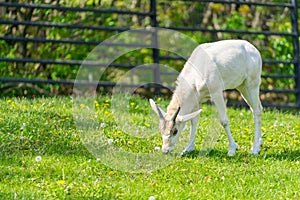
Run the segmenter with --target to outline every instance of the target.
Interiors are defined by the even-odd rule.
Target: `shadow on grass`
[[[83,144],[79,142],[73,144],[71,139],[70,141],[59,140],[56,142],[52,142],[51,144],[47,143],[41,146],[37,145],[34,145],[30,147],[26,148],[21,147],[17,145],[5,146],[0,149],[0,162],[5,160],[7,164],[8,163],[15,163],[18,159],[21,163],[21,160],[25,157],[30,156],[34,157],[39,156],[53,156],[58,157],[65,156],[69,157],[72,156],[81,157],[89,159],[93,158],[93,157]]]
[[[276,153],[266,153],[264,157],[267,159],[286,160],[289,161],[299,161],[300,159],[300,150],[294,150],[286,149],[286,150]]]
[[[194,150],[194,151],[187,154],[184,157],[195,159],[200,158],[206,158],[204,157],[210,158],[224,160],[224,158],[229,159],[240,159],[251,155],[246,153],[241,152],[237,152],[234,156],[228,156],[227,154],[227,150],[216,149],[212,149],[212,150],[204,152],[199,150]]]
[[[258,156],[252,155],[250,153],[237,151],[237,153],[233,156],[228,156],[226,150],[213,149],[207,153],[204,153],[198,150],[196,150],[185,155],[184,157],[189,158],[196,159],[206,157],[216,159],[224,160],[224,158],[228,159],[232,159],[236,161],[251,157],[255,158],[268,160],[269,159],[273,159],[281,161],[283,160],[290,161],[299,161],[300,159],[300,150],[296,150],[286,149],[284,151],[280,150],[276,154],[275,152],[269,153],[265,151],[261,152]]]

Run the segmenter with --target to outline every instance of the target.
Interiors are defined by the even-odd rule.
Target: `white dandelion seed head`
[[[104,128],[106,125],[107,124],[103,122],[100,124],[100,128]]]
[[[160,147],[159,146],[155,146],[154,150],[157,151],[161,150],[160,149]]]
[[[35,162],[39,162],[43,159],[42,158],[41,156],[36,156],[35,160],[37,161]]]
[[[113,142],[113,139],[108,139],[108,143],[110,146]]]
[[[22,123],[21,128],[20,128],[22,132],[25,128],[26,126],[26,123]]]
[[[147,199],[150,200],[155,200],[155,196],[151,196]]]

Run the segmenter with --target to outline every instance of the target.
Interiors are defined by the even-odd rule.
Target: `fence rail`
[[[278,79],[290,79],[295,81],[295,87],[291,89],[279,88],[262,88],[261,93],[291,94],[295,95],[295,101],[291,103],[283,104],[263,102],[265,106],[286,107],[291,107],[300,108],[300,78],[299,47],[298,6],[296,0],[290,0],[290,3],[286,3],[242,1],[206,0],[191,0],[185,2],[217,3],[267,7],[284,8],[289,9],[292,28],[291,32],[278,31],[254,30],[216,29],[193,27],[182,27],[166,26],[160,23],[157,18],[158,14],[157,8],[159,0],[149,0],[149,10],[145,12],[127,10],[79,7],[73,7],[45,4],[38,4],[11,2],[0,2],[0,8],[36,9],[67,12],[76,12],[104,14],[112,14],[134,16],[149,18],[152,27],[165,28],[183,32],[219,33],[223,33],[251,35],[276,36],[291,38],[293,47],[293,56],[292,60],[263,59],[263,64],[274,64],[293,65],[294,70],[292,74],[263,74],[261,78],[265,79],[270,78],[275,80]],[[0,25],[48,28],[86,30],[113,32],[117,33],[133,29],[130,27],[100,26],[96,25],[60,23],[49,21],[43,21],[8,19],[0,19]],[[87,38],[77,39],[64,39],[66,38],[53,39],[42,37],[38,37],[16,36],[11,34],[9,35],[0,35],[0,41],[19,43],[23,43],[62,44],[76,45],[78,46],[85,45],[96,46],[104,40],[87,40]],[[2,56],[0,62],[25,64],[30,63],[49,65],[78,66],[82,65],[82,60],[76,60],[64,59],[60,60],[41,58],[30,57],[14,58]],[[4,77],[0,75],[0,83],[16,83],[49,84],[73,85],[75,80],[42,80],[35,78],[30,79],[28,78]],[[153,63],[160,63],[164,61],[184,60],[185,58],[175,56],[161,55],[159,49],[152,48],[152,57]],[[143,48],[151,48],[151,45],[143,45],[136,43],[126,44],[128,43],[119,43],[117,44],[107,43],[108,46],[129,46]],[[115,68],[129,69],[134,68],[135,64],[118,63],[114,63],[109,66]],[[154,71],[154,78],[155,82],[161,82],[161,75],[158,67]],[[106,87],[112,87],[115,83],[101,81],[97,84]],[[106,66],[108,63],[94,63],[94,65],[101,66]]]

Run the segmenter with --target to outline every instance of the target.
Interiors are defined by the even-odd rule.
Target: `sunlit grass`
[[[81,133],[77,130],[72,111],[72,98],[42,98],[30,100],[13,98],[0,100],[0,199],[149,199],[149,197],[157,199],[286,199],[298,199],[300,195],[300,133],[299,112],[278,111],[265,109],[262,128],[263,136],[263,146],[260,156],[249,156],[253,138],[253,122],[251,112],[247,109],[228,109],[232,132],[239,146],[237,153],[234,157],[227,157],[228,141],[223,130],[218,128],[216,143],[210,153],[203,157],[199,156],[200,151],[207,132],[212,126],[219,127],[218,123],[212,124],[214,109],[205,105],[199,121],[195,152],[185,157],[176,157],[174,162],[165,167],[155,171],[142,173],[126,172],[119,171],[103,164],[88,151],[81,141]],[[158,149],[161,145],[161,139],[157,129],[158,120],[151,110],[146,99],[131,96],[126,104],[127,112],[119,119],[130,119],[130,130],[155,132],[147,138],[145,135],[139,136],[139,132],[129,133],[121,128],[112,109],[114,101],[108,96],[103,96],[94,100],[93,105],[81,105],[83,110],[88,106],[93,106],[97,114],[88,120],[97,122],[104,132],[110,143],[129,152],[159,153]],[[155,99],[164,109],[169,101],[161,99]],[[182,137],[188,137],[187,130]]]

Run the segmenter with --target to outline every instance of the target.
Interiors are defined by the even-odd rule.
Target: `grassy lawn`
[[[71,98],[10,99],[0,99],[0,199],[147,199],[151,197],[158,199],[300,199],[300,113],[265,109],[263,117],[263,147],[260,155],[256,157],[249,154],[253,139],[253,125],[251,113],[248,109],[228,109],[233,135],[239,145],[239,149],[234,157],[226,156],[228,143],[224,130],[219,128],[212,151],[204,156],[199,156],[206,135],[212,127],[219,127],[218,123],[211,123],[211,113],[215,110],[210,106],[204,106],[198,128],[195,151],[185,157],[173,155],[161,157],[167,160],[172,157],[172,161],[168,165],[155,170],[141,172],[118,170],[106,160],[106,164],[89,152],[83,135],[76,126],[73,114]],[[125,151],[133,154],[138,152],[153,153],[160,158],[161,154],[157,149],[161,144],[161,139],[156,126],[158,120],[151,110],[147,100],[135,97],[129,99],[126,106],[127,111],[121,116],[113,112],[112,99],[106,96],[97,98],[93,103],[95,111],[91,120],[100,125],[103,134],[111,140],[113,148],[121,148]],[[165,107],[168,101],[156,99],[160,106]],[[152,133],[148,137],[138,134],[134,131],[143,130],[143,133]],[[128,122],[121,129],[119,124],[121,120]],[[182,138],[187,138],[187,131],[183,133]],[[83,110],[89,105],[81,104]],[[133,133],[127,135],[126,130]],[[119,159],[119,163],[126,162]]]

